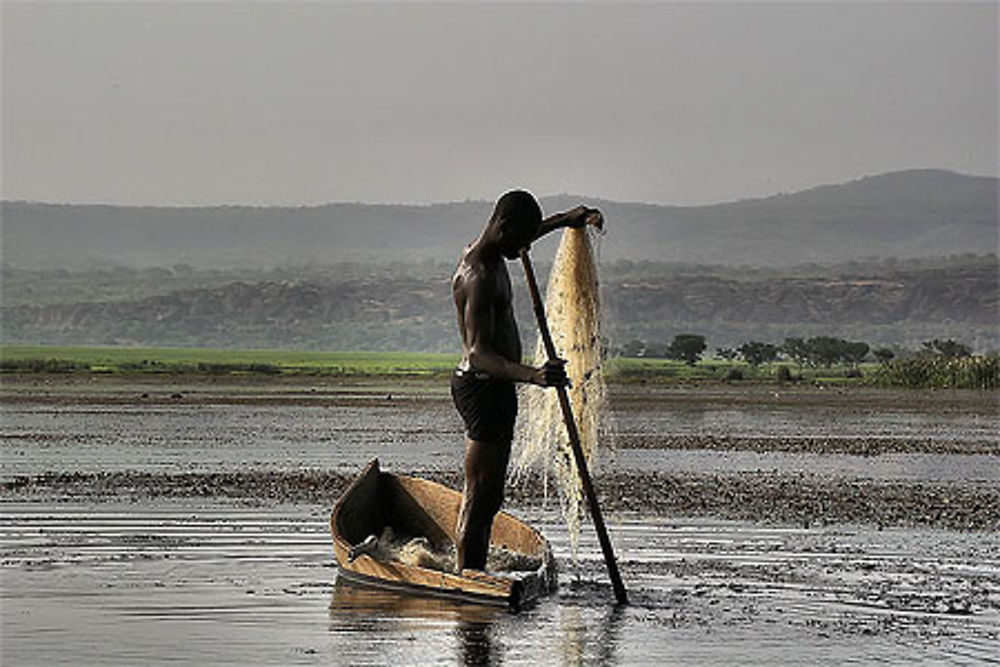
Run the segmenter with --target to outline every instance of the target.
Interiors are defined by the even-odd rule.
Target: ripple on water
[[[443,663],[482,660],[550,664],[632,664],[653,661],[764,664],[793,657],[818,661],[926,661],[954,655],[971,660],[989,660],[1000,634],[1000,538],[996,534],[833,527],[818,529],[767,527],[737,522],[622,516],[608,518],[632,604],[617,608],[593,532],[584,528],[579,565],[566,560],[570,540],[558,517],[544,510],[527,517],[549,536],[562,567],[559,593],[521,614],[352,586],[337,581],[327,529],[328,508],[320,505],[241,506],[224,502],[162,499],[148,504],[52,503],[6,503],[0,529],[2,539],[4,656],[12,662],[126,664],[170,659],[198,663]]]

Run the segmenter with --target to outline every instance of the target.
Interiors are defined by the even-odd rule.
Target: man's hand
[[[562,359],[549,360],[544,366],[534,369],[534,375],[532,382],[537,385],[544,387],[566,387],[570,385],[569,380],[565,370],[566,361]]]
[[[535,238],[540,238],[556,229],[568,227],[580,229],[589,224],[599,230],[603,230],[604,222],[603,216],[599,210],[579,205],[567,211],[550,216],[543,221]]]
[[[580,205],[568,212],[570,219],[569,226],[576,228],[581,228],[586,225],[590,225],[600,230],[603,229],[603,225],[604,221],[603,216],[599,210],[590,208]]]

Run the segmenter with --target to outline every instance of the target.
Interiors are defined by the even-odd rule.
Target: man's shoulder
[[[488,274],[482,262],[467,261],[464,257],[456,269],[454,280],[454,284],[472,288],[480,285],[486,282]]]
[[[456,288],[460,287],[470,291],[496,291],[498,287],[498,279],[505,270],[505,266],[486,262],[471,257],[463,256],[456,270],[453,282]]]

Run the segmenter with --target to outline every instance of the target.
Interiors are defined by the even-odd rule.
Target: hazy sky
[[[144,2],[43,4],[2,2],[2,197],[59,202],[315,204],[334,201],[417,202],[491,198],[516,185],[542,195],[566,192],[623,200],[692,204],[774,194],[896,169],[932,167],[996,176],[998,168],[998,3],[756,3],[531,4],[155,3]]]

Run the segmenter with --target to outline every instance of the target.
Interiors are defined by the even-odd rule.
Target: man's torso
[[[469,290],[474,288],[482,291],[478,296],[488,302],[492,318],[492,327],[488,330],[480,330],[479,335],[487,339],[483,341],[495,352],[509,361],[520,363],[522,351],[519,334],[513,312],[511,280],[505,262],[501,260],[495,263],[487,263],[470,261],[467,253],[462,258],[453,280],[453,293],[463,345],[463,365],[468,366],[469,351],[472,344],[469,335],[471,323],[467,322],[466,303],[469,296]]]

